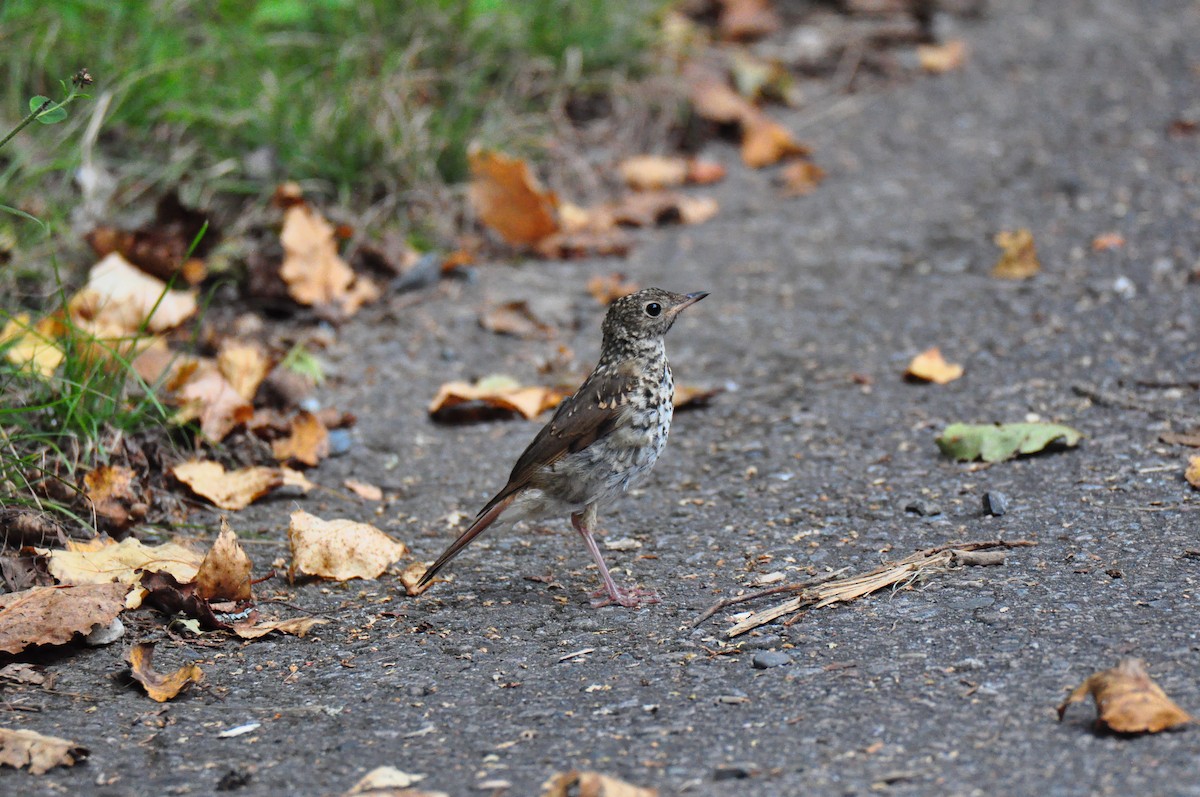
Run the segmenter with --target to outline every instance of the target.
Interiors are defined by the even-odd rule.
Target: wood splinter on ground
[[[819,608],[841,602],[848,602],[886,587],[903,586],[920,577],[955,566],[991,566],[1004,564],[1005,549],[1034,546],[1036,542],[1025,540],[992,540],[950,544],[921,550],[896,563],[882,566],[864,574],[840,578],[827,577],[797,584],[776,586],[766,590],[721,600],[692,622],[694,627],[728,606],[784,592],[800,592],[796,596],[774,606],[756,612],[732,626],[724,633],[731,638],[764,625],[786,615],[800,613],[812,608]],[[788,621],[793,622],[803,615],[799,614]]]

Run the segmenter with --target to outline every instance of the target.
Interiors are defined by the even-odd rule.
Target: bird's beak
[[[682,302],[669,310],[668,312],[671,317],[676,316],[683,310],[699,301],[710,294],[706,291],[685,294],[686,301]]]

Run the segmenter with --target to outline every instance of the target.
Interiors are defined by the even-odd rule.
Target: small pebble
[[[937,503],[921,498],[909,502],[905,507],[905,511],[924,517],[938,515],[942,513],[942,509]]]
[[[792,658],[787,654],[781,651],[763,651],[756,654],[752,660],[752,666],[756,669],[767,669],[787,665],[792,663]]]
[[[90,633],[85,636],[84,640],[87,645],[96,647],[110,644],[121,638],[125,632],[125,628],[120,618],[116,618],[111,623],[104,625],[98,623],[94,625]]]
[[[328,434],[329,450],[330,456],[341,456],[350,452],[353,447],[353,438],[349,429],[331,429]]]
[[[982,498],[983,512],[988,515],[998,517],[1005,515],[1008,510],[1008,498],[1003,492],[989,491],[984,494]]]

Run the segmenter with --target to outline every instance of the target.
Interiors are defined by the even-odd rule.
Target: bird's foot
[[[606,589],[599,590],[592,594],[591,607],[596,608],[617,604],[627,608],[638,608],[643,605],[656,604],[660,602],[658,594],[653,590],[635,587],[627,588],[616,587],[614,595]]]

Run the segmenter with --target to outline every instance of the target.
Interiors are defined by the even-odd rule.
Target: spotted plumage
[[[652,591],[616,587],[592,535],[599,505],[623,493],[652,468],[666,444],[672,418],[674,390],[672,374],[665,352],[664,337],[682,310],[708,295],[704,292],[682,295],[651,287],[615,300],[610,306],[603,323],[601,355],[594,370],[574,394],[560,404],[554,416],[519,457],[504,488],[485,505],[469,528],[463,532],[425,573],[420,585],[427,584],[439,570],[502,515],[507,519],[533,519],[570,513],[573,526],[581,534],[600,572],[605,588],[594,605],[617,603],[630,607],[658,600]]]

